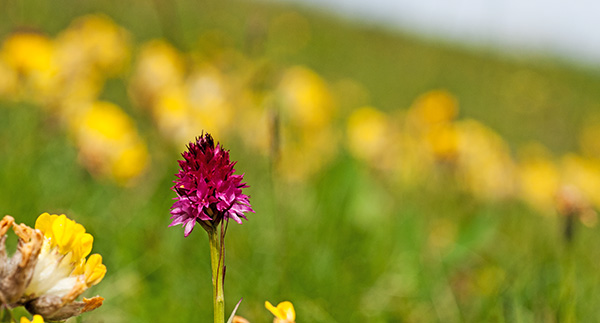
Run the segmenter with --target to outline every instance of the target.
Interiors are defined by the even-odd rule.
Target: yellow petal
[[[296,320],[295,319],[295,311],[292,303],[288,301],[284,301],[284,302],[279,303],[277,307],[280,311],[280,312],[284,313],[284,319],[285,319],[291,322]]]
[[[68,253],[71,250],[73,242],[81,235],[85,233],[84,227],[74,221],[69,219],[63,214],[59,216],[52,224],[52,230],[56,243],[59,247],[59,251],[64,254]]]
[[[51,239],[53,238],[52,231],[52,223],[59,217],[56,215],[51,215],[47,212],[42,214],[37,218],[35,225],[35,228],[43,232],[46,237]]]
[[[72,250],[73,254],[73,258],[76,262],[80,259],[85,258],[91,252],[93,244],[93,236],[88,233],[84,233],[77,237],[76,241],[74,241]]]
[[[95,285],[101,281],[104,277],[106,273],[106,266],[102,264],[102,257],[98,254],[94,254],[89,257],[86,263],[85,268],[85,272],[84,274],[86,278],[86,284],[89,286]]]

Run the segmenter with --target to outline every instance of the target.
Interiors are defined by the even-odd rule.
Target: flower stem
[[[214,310],[214,323],[225,323],[224,304],[224,292],[223,288],[224,274],[224,249],[222,235],[217,228],[208,231],[210,247],[212,275],[213,291],[214,302],[213,300]]]

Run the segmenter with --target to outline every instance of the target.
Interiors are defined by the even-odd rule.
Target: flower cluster
[[[232,219],[241,224],[241,218],[247,219],[243,213],[254,212],[250,205],[248,196],[242,193],[242,189],[248,186],[242,182],[244,175],[235,175],[234,162],[230,161],[228,151],[223,149],[219,144],[215,144],[211,135],[206,133],[189,143],[188,150],[182,153],[183,159],[179,161],[180,171],[176,174],[178,178],[172,188],[177,194],[176,201],[171,209],[172,221],[171,226],[182,224],[185,229],[184,233],[186,237],[191,233],[196,222],[200,223],[205,229],[215,228],[222,220]]]
[[[77,297],[90,287],[99,283],[106,273],[106,267],[102,263],[102,257],[98,254],[90,254],[93,242],[93,236],[85,231],[84,227],[63,215],[52,215],[45,213],[38,217],[34,229],[24,224],[16,224],[12,217],[6,215],[0,222],[0,282],[0,304],[8,307],[23,306],[33,314],[38,314],[48,320],[62,320],[94,309],[102,305],[103,298],[98,296],[76,302]],[[19,238],[16,252],[9,259],[5,245],[8,230],[12,229]]]
[[[129,60],[130,50],[128,33],[109,18],[102,15],[88,15],[77,19],[66,29],[59,33],[54,39],[41,33],[26,31],[14,32],[5,38],[0,49],[0,99],[35,103],[54,116],[71,136],[80,152],[80,162],[93,174],[100,177],[113,179],[121,184],[126,184],[141,174],[148,162],[145,143],[140,139],[133,120],[119,107],[111,103],[98,101],[107,79],[122,74]],[[86,122],[98,116],[98,121]]]

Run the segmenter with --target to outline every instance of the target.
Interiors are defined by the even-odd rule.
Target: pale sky
[[[293,1],[326,8],[333,12],[374,23],[379,23],[397,27],[406,30],[467,42],[500,48],[506,51],[518,50],[546,53],[600,66],[600,1],[590,0],[283,0]]]

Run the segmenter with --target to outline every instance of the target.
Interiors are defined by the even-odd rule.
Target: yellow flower
[[[578,188],[586,199],[592,203],[596,208],[600,208],[600,160],[591,158],[587,158],[573,154],[567,154],[562,159],[562,172],[564,185],[572,185]]]
[[[315,72],[304,67],[297,66],[288,69],[284,74],[277,90],[276,95],[279,100],[277,104],[281,107],[276,115],[273,129],[280,128],[279,132],[273,132],[280,134],[279,138],[273,138],[273,142],[278,142],[280,146],[278,167],[281,171],[281,176],[290,181],[301,181],[314,174],[331,162],[337,153],[337,145],[339,138],[337,131],[332,125],[337,113],[336,104],[326,82]],[[294,173],[288,170],[295,169]]]
[[[514,194],[516,179],[516,168],[507,143],[496,133],[486,126],[474,120],[463,120],[455,124],[458,137],[457,156],[457,174],[463,186],[473,194],[481,198],[489,200],[496,200],[508,197]]]
[[[139,136],[133,120],[117,106],[111,103],[98,101],[90,104],[88,108],[83,110],[77,117],[71,120],[72,130],[79,150],[80,158],[86,168],[95,175],[112,178],[119,183],[125,184],[141,174],[147,165],[149,160],[147,149],[145,144]]]
[[[21,323],[44,323],[44,320],[42,316],[38,315],[34,315],[32,320],[31,321],[27,318],[25,317],[21,317],[20,322]]]
[[[54,50],[52,41],[42,34],[25,32],[11,34],[4,42],[2,50],[2,57],[8,65],[21,73],[28,75],[31,73],[50,70],[53,66],[53,55]]]
[[[410,110],[411,116],[415,122],[424,127],[429,127],[453,121],[458,113],[458,104],[456,99],[452,94],[445,90],[433,90],[422,95],[416,100]]]
[[[547,156],[549,154],[544,151],[542,147],[530,146],[529,150],[533,150],[518,163],[518,181],[520,192],[520,197],[533,207],[541,211],[546,214],[550,214],[554,211],[554,207],[556,195],[561,183],[561,175],[559,169],[553,160]],[[535,151],[542,149],[539,153]]]
[[[149,109],[154,103],[158,95],[168,88],[178,87],[182,87],[185,71],[185,65],[182,56],[174,47],[164,40],[153,40],[143,45],[140,50],[130,83],[130,93],[133,99],[137,104]]]
[[[307,68],[298,66],[287,69],[283,77],[279,89],[281,96],[282,102],[285,112],[289,114],[291,121],[301,126],[316,127],[321,127],[326,126],[330,123],[336,112],[335,103],[326,83],[318,74]]]
[[[129,50],[130,46],[128,33],[122,28],[113,22],[109,17],[102,15],[86,15],[77,19],[64,31],[57,37],[56,42],[60,52],[58,58],[62,67],[72,73],[88,72],[94,70],[104,75],[113,76],[121,72],[128,61],[130,55]]]
[[[56,76],[58,72],[58,68],[55,58],[55,45],[51,39],[41,34],[28,32],[18,32],[11,35],[4,41],[0,57],[18,78],[18,83],[16,87],[18,96],[27,100],[37,102],[44,101],[47,96],[55,89],[57,81]]]
[[[270,302],[266,301],[264,306],[275,316],[274,323],[294,323],[296,317],[294,308],[292,303],[288,301],[285,301],[278,304],[275,308]]]
[[[12,217],[6,215],[0,222],[0,254],[5,254],[6,233],[11,226],[19,239],[17,251],[11,259],[0,258],[0,267],[9,269],[0,274],[4,286],[0,292],[0,299],[8,304],[23,305],[31,314],[38,314],[49,320],[62,320],[94,309],[102,305],[103,298],[98,296],[80,301],[76,301],[77,297],[90,287],[99,283],[106,273],[106,267],[102,263],[102,256],[95,254],[87,257],[91,251],[94,237],[85,231],[84,227],[63,215],[43,213],[39,216],[33,229],[23,224],[17,225]],[[40,322],[35,316],[33,322]]]
[[[388,140],[389,136],[389,131],[388,116],[384,113],[372,107],[363,107],[354,111],[347,120],[347,142],[351,153],[355,156],[364,160],[376,162],[388,148],[389,144]]]

